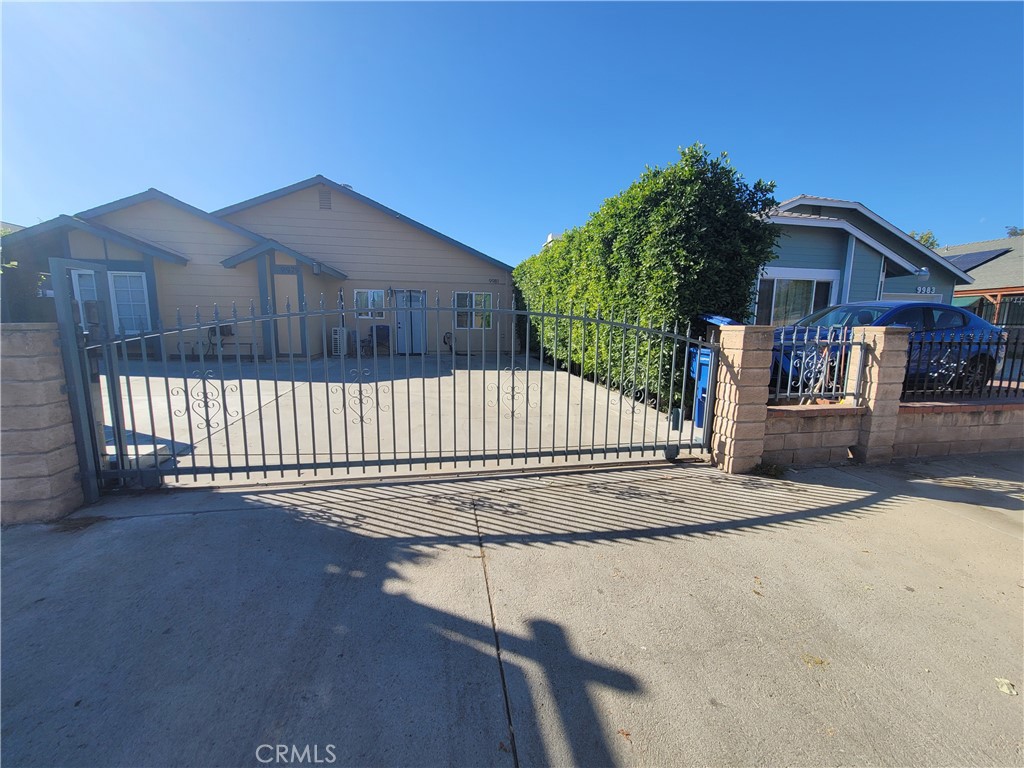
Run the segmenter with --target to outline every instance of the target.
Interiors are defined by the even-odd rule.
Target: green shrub
[[[620,194],[605,201],[584,225],[568,231],[514,269],[515,282],[528,308],[606,318],[646,327],[684,330],[704,312],[742,319],[748,316],[759,270],[772,259],[778,232],[766,217],[774,205],[774,183],[760,180],[749,186],[724,155],[713,157],[699,143],[680,151],[680,160],[665,168],[647,168],[640,178]],[[614,386],[642,388],[666,408],[669,390],[674,387],[673,406],[678,404],[679,381],[685,365],[680,349],[675,361],[676,381],[671,385],[672,355],[654,336],[654,350],[648,349],[642,333],[637,345],[633,333],[607,325],[587,326],[598,347],[588,342],[586,360],[580,353],[582,324],[565,321],[540,323],[534,319],[531,345],[544,344],[545,351],[565,366],[589,376],[611,380]]]

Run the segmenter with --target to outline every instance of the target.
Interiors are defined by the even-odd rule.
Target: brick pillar
[[[860,402],[866,409],[862,418],[858,442],[853,451],[855,460],[866,463],[886,463],[892,460],[900,401],[907,363],[909,329],[894,327],[867,327],[856,329],[858,338],[863,330],[866,344],[863,351],[864,368],[860,388]]]
[[[712,443],[712,461],[717,467],[731,474],[748,472],[760,463],[764,446],[773,339],[773,329],[766,326],[726,326],[721,328],[721,350],[716,393]]]
[[[63,391],[65,380],[57,339],[57,325],[50,323],[5,323],[0,329],[0,477],[3,501],[0,511],[0,520],[3,524],[50,521],[65,516],[83,504],[83,491],[78,478],[79,464],[68,396]]]

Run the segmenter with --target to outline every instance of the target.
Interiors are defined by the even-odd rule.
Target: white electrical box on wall
[[[332,356],[339,357],[343,357],[347,355],[347,335],[344,327],[334,327],[332,330]]]

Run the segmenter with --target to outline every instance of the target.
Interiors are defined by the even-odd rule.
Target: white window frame
[[[490,330],[493,326],[493,292],[479,291],[456,291],[454,295],[454,306],[456,326],[456,330]],[[477,306],[477,296],[481,297],[487,296],[487,306]],[[465,306],[459,306],[459,296],[469,296],[469,303]],[[469,325],[460,322],[460,315],[469,315]],[[486,319],[486,323],[478,324],[478,316]]]
[[[356,318],[382,319],[386,316],[382,308],[384,307],[386,293],[385,289],[353,289],[353,306],[356,310]],[[362,294],[367,294],[366,309],[360,309],[358,298]],[[380,294],[380,305],[381,309],[377,309],[373,302],[373,294]]]
[[[146,332],[152,330],[152,315],[149,294],[148,276],[145,272],[118,270],[107,272],[108,286],[111,304],[111,312],[114,325],[113,332],[118,335],[121,331],[121,319],[117,303],[113,278],[117,276],[142,277],[145,311],[145,328],[124,327],[125,332],[132,334]],[[78,305],[80,325],[83,331],[89,331],[85,313],[85,303],[82,299],[80,281],[82,275],[89,274],[93,276],[95,284],[96,271],[84,268],[71,270],[73,295]],[[97,289],[95,302],[100,300],[100,293]]]
[[[841,270],[779,267],[767,267],[762,270],[759,280],[773,280],[772,301],[772,314],[774,313],[775,295],[777,286],[774,282],[780,279],[791,280],[803,280],[817,282],[831,282],[828,302],[830,306],[838,303],[838,296],[841,277]],[[755,322],[758,313],[757,298],[759,290],[756,285],[754,293],[755,299],[751,322]]]
[[[95,271],[86,269],[71,269],[73,295],[78,307],[80,326],[83,332],[88,332],[88,325],[85,313],[85,303],[82,297],[81,292],[80,279],[84,274],[88,274],[92,276],[95,284]],[[97,301],[98,299],[98,290],[97,292]]]
[[[107,274],[115,333],[121,333],[122,329],[120,314],[118,310],[118,304],[115,293],[114,282],[114,276],[141,277],[145,309],[145,327],[137,328],[125,325],[124,329],[125,333],[134,334],[146,332],[151,330],[151,309],[149,299],[149,289],[147,276],[145,272],[125,271],[108,271]]]

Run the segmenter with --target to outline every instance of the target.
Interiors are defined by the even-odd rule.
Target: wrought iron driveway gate
[[[135,334],[65,333],[76,325],[69,309],[61,321],[70,386],[80,388],[76,407],[80,437],[97,490],[110,483],[296,478],[533,466],[543,464],[667,456],[708,449],[718,345],[664,329],[582,313],[497,307],[472,310],[444,305],[436,298],[415,324],[426,329],[425,353],[399,353],[393,343],[396,314],[410,309],[389,304],[372,310],[299,306],[278,314],[260,313],[255,305],[178,318],[173,328]],[[697,404],[709,417],[689,420],[695,387],[689,368],[699,358],[710,380]]]

